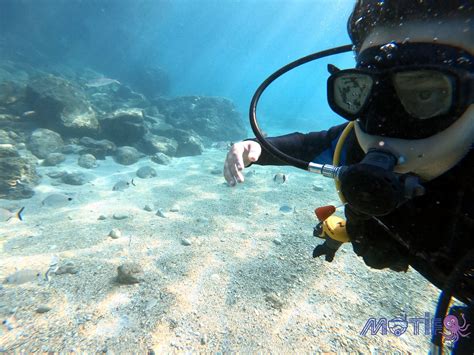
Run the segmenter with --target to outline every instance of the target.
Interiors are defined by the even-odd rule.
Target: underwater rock
[[[177,151],[175,155],[178,157],[191,156],[199,155],[203,153],[204,147],[201,139],[194,131],[175,130],[174,132],[176,141],[178,142],[178,147]]]
[[[58,193],[56,193],[48,196],[42,201],[42,205],[47,207],[51,207],[58,208],[66,206],[71,202],[73,198],[67,195]]]
[[[84,168],[91,169],[97,166],[96,158],[91,154],[84,154],[78,157],[78,165]]]
[[[175,129],[172,125],[166,122],[165,116],[159,113],[155,106],[145,109],[146,114],[145,117],[145,126],[149,132],[155,135],[161,136],[165,136],[165,137],[169,136],[171,131]]]
[[[156,170],[149,166],[144,166],[140,168],[139,168],[136,173],[137,176],[143,179],[156,177],[157,175],[157,174]]]
[[[76,172],[72,173],[67,173],[61,177],[61,181],[66,184],[79,186],[82,185],[86,184],[88,181],[87,177],[82,173]]]
[[[136,108],[128,108],[126,109],[120,109],[115,111],[106,117],[102,118],[100,121],[101,128],[104,136],[119,145],[129,145],[137,142],[145,135],[144,117],[142,109]]]
[[[166,155],[167,154],[161,153],[157,153],[152,156],[151,155],[151,160],[155,163],[162,165],[167,165],[171,163],[171,158]]]
[[[247,134],[242,117],[236,110],[234,104],[228,99],[217,97],[189,96],[184,96],[171,99],[161,98],[157,98],[151,101],[157,106],[160,113],[164,114],[167,122],[180,129],[189,130],[194,130],[198,134],[213,141],[219,141],[226,140],[233,141],[243,139]]]
[[[66,174],[66,172],[64,171],[50,171],[52,172],[48,172],[46,175],[53,179],[57,179],[60,178]]]
[[[169,210],[171,212],[179,212],[180,210],[180,206],[176,204],[172,206]]]
[[[185,238],[181,239],[181,244],[185,246],[190,246],[192,245],[191,241]]]
[[[157,216],[164,218],[166,218],[166,216],[162,210],[160,209],[158,209],[156,213]]]
[[[324,188],[318,185],[314,184],[313,186],[313,190],[316,191],[324,191]]]
[[[61,149],[61,153],[66,154],[76,154],[80,152],[82,148],[82,147],[79,146],[75,144],[67,144]]]
[[[277,309],[277,310],[281,310],[283,308],[284,304],[283,302],[278,295],[273,292],[271,292],[265,296],[265,300],[269,303],[271,307]]]
[[[214,175],[222,175],[223,173],[221,168],[214,167],[216,168],[212,168],[210,171],[211,174]]]
[[[12,144],[14,143],[7,132],[8,131],[2,130],[0,130],[0,144]]]
[[[129,217],[127,214],[121,213],[114,213],[113,215],[113,219],[117,220],[121,220],[126,219]]]
[[[162,136],[154,135],[148,132],[141,140],[138,145],[141,150],[147,154],[163,153],[167,155],[171,156],[175,155],[178,147],[178,143],[176,140]]]
[[[153,210],[152,206],[151,206],[147,204],[147,205],[144,206],[144,210],[148,212],[152,212]]]
[[[106,220],[106,216],[102,215],[101,214],[98,218],[98,220]]]
[[[70,274],[76,274],[80,271],[79,270],[72,261],[67,261],[67,262],[60,266],[59,265],[58,269],[53,273],[57,275]]]
[[[280,239],[276,238],[273,240],[273,243],[277,245],[281,245],[282,243]]]
[[[37,184],[39,177],[36,171],[36,159],[29,153],[30,155],[21,156],[15,147],[10,144],[0,144],[0,199],[7,199],[14,200],[30,198],[34,195],[33,186]]]
[[[3,282],[5,284],[9,284],[18,285],[23,284],[28,282],[37,281],[41,276],[41,272],[36,270],[26,269],[22,270],[20,270],[6,277]]]
[[[36,156],[41,159],[45,159],[50,153],[59,152],[64,144],[62,139],[60,135],[56,132],[46,129],[40,128],[33,131],[30,137],[28,145],[29,150]]]
[[[136,163],[142,156],[142,154],[138,152],[135,148],[127,146],[123,146],[118,148],[114,156],[114,161],[120,164],[125,165],[130,165]]]
[[[65,161],[66,157],[61,153],[50,153],[43,162],[42,165],[45,166],[55,166]]]
[[[281,212],[285,213],[289,213],[293,211],[293,208],[291,206],[287,205],[282,205],[279,209]]]
[[[108,235],[109,236],[113,239],[117,239],[121,237],[122,235],[121,231],[119,229],[115,228],[111,230]]]
[[[36,312],[36,313],[40,313],[40,314],[49,312],[52,308],[46,305],[41,305],[37,307]]]
[[[92,154],[97,159],[104,160],[106,156],[111,155],[116,151],[116,147],[114,143],[110,141],[105,139],[101,140],[96,140],[92,138],[88,137],[82,137],[79,142],[82,146],[86,147],[79,152],[82,154]]]
[[[276,183],[282,184],[286,182],[287,182],[288,179],[286,174],[280,173],[278,173],[274,175],[273,180]]]
[[[97,133],[99,129],[99,124],[95,113],[81,88],[74,83],[53,75],[43,75],[29,82],[26,91],[26,101],[29,105],[36,113],[39,121],[41,121],[49,127],[55,127],[59,132],[71,135],[78,136]]]
[[[139,264],[135,263],[125,263],[119,266],[117,270],[118,275],[117,276],[116,281],[121,284],[134,284],[140,282],[143,275],[143,269]]]

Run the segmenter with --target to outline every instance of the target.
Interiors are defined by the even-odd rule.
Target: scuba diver
[[[234,143],[227,155],[224,167],[224,177],[231,187],[244,181],[243,169],[251,165],[291,165],[334,178],[344,206],[345,220],[338,218],[327,224],[336,208],[315,211],[320,222],[313,232],[326,240],[313,251],[313,257],[325,256],[327,262],[333,259],[339,246],[344,242],[351,242],[354,251],[368,266],[378,269],[389,268],[396,271],[406,271],[410,265],[442,291],[436,313],[437,318],[445,318],[452,296],[466,304],[459,312],[474,329],[474,215],[474,155],[472,147],[474,142],[474,4],[472,0],[434,1],[394,0],[357,0],[348,22],[348,30],[353,46],[344,46],[317,53],[293,62],[279,70],[259,87],[252,101],[250,111],[251,124],[257,138]],[[328,65],[327,95],[330,108],[349,122],[320,132],[296,133],[270,138],[263,137],[256,122],[256,105],[261,94],[272,81],[293,68],[307,62],[351,50],[355,51],[356,65],[353,69],[342,70],[333,65]],[[460,337],[453,350],[457,355],[474,351],[474,330],[469,337]],[[432,339],[432,352],[442,352],[442,332],[436,332]]]

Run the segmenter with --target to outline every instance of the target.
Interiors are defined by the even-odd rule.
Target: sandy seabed
[[[156,165],[146,158],[131,166],[120,166],[109,157],[93,170],[77,167],[77,156],[69,155],[67,161],[56,167],[37,167],[42,179],[33,198],[22,201],[0,201],[0,207],[17,208],[25,206],[24,221],[11,220],[0,225],[0,280],[20,270],[33,270],[40,275],[22,283],[4,283],[0,289],[0,352],[85,352],[140,353],[185,352],[364,353],[428,353],[430,336],[415,335],[411,327],[401,336],[376,334],[364,336],[360,333],[369,318],[423,317],[426,312],[434,313],[439,291],[415,271],[399,272],[371,270],[353,253],[350,245],[343,245],[332,264],[312,257],[312,249],[322,241],[311,236],[315,224],[314,207],[339,203],[332,180],[292,168],[252,166],[246,170],[246,182],[234,188],[225,185],[221,172],[226,150],[209,149],[199,156],[174,159],[169,166]],[[140,283],[123,286],[116,282],[117,267],[126,262],[139,263],[143,270]],[[46,173],[59,170],[89,174],[91,181],[83,186],[64,185],[48,177]],[[74,198],[66,207],[44,207],[41,202],[51,193],[65,193]],[[53,261],[61,265],[71,261],[77,269],[77,274],[45,274]],[[158,176],[150,179],[136,178],[135,171],[144,164],[156,168]],[[111,191],[117,180],[132,180],[136,183],[123,191]],[[273,181],[274,174],[287,173],[288,180],[282,184]],[[123,234],[118,240],[107,236],[114,227]],[[113,214],[125,214],[128,218],[116,221]],[[282,205],[291,206],[290,213],[280,211]],[[47,306],[51,310],[38,314],[38,308]],[[144,210],[145,204],[153,207],[151,212]],[[164,218],[155,214],[159,208],[164,214]]]

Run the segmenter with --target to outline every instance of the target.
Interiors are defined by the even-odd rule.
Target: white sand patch
[[[42,179],[33,199],[18,201],[0,201],[0,207],[17,208],[25,206],[24,221],[10,221],[0,226],[0,280],[20,269],[37,269],[45,274],[54,256],[60,265],[72,261],[79,271],[75,274],[51,275],[48,281],[36,281],[18,285],[4,285],[0,289],[0,318],[9,320],[15,327],[10,331],[3,326],[0,336],[0,347],[9,351],[101,351],[105,348],[116,353],[144,353],[151,348],[156,352],[280,352],[284,353],[326,351],[346,353],[352,351],[367,353],[376,348],[380,351],[418,353],[427,351],[430,338],[413,335],[360,337],[359,332],[369,317],[395,317],[405,313],[414,318],[434,310],[439,291],[413,270],[403,274],[368,269],[347,244],[341,248],[332,263],[311,257],[312,249],[320,241],[311,236],[315,223],[314,208],[323,205],[340,203],[331,180],[289,167],[251,167],[245,171],[246,182],[234,188],[227,187],[221,175],[215,175],[214,170],[221,169],[226,152],[212,148],[200,156],[175,159],[167,166],[158,165],[145,158],[130,166],[117,165],[111,158],[98,162],[98,168],[89,170],[77,167],[77,155],[71,155],[59,167],[39,167]],[[143,270],[142,281],[134,285],[119,285],[115,280],[118,266],[125,262],[139,263]],[[66,185],[46,174],[61,170],[87,174],[89,182],[81,186]],[[71,203],[59,208],[42,206],[41,202],[51,193],[61,193],[72,197]],[[146,164],[157,170],[157,178],[139,179],[134,172]],[[119,180],[131,182],[124,191],[111,191]],[[284,184],[274,183],[273,175],[284,172],[288,178]],[[34,312],[40,303],[50,305],[51,311],[41,314]],[[123,233],[118,240],[107,236],[114,227]],[[279,210],[284,204],[292,208],[287,214]],[[127,215],[126,219],[116,220],[114,214]],[[155,215],[159,208],[166,218]],[[151,212],[144,210],[145,205],[153,206]]]

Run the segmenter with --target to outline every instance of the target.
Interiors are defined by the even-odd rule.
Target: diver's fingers
[[[262,150],[260,144],[254,141],[245,141],[245,149],[247,152],[247,157],[249,161],[247,165],[251,163],[256,162],[259,158],[261,154]]]
[[[223,174],[226,181],[230,186],[234,186],[235,184],[235,179],[232,174],[230,168],[229,163],[227,158],[224,165],[224,167]]]
[[[243,182],[244,180],[243,174],[240,172],[243,170],[244,166],[243,160],[244,146],[242,142],[234,144],[228,153],[226,159],[224,166],[224,176],[226,180],[231,186],[235,185],[235,182]]]

